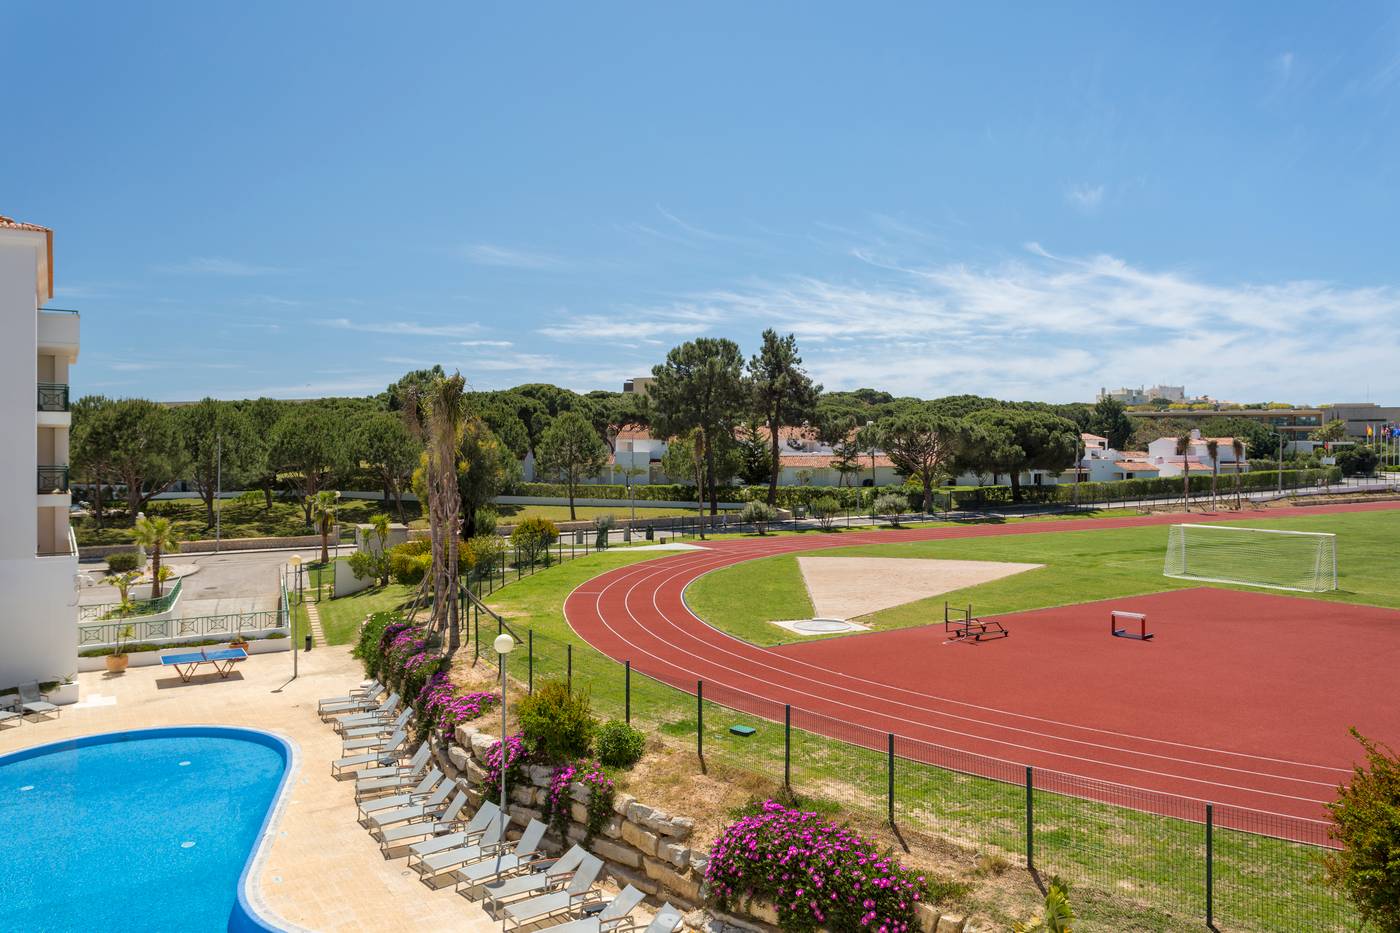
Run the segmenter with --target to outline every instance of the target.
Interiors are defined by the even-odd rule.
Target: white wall
[[[4,641],[0,655],[0,688],[14,686],[22,682],[51,680],[76,671],[77,637],[76,607],[77,591],[75,580],[78,570],[76,557],[35,558],[31,555],[23,558],[0,560],[0,593],[4,594],[4,607],[0,615],[0,640]]]

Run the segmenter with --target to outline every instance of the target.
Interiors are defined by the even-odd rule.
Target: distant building
[[[1147,404],[1158,398],[1171,402],[1195,401],[1186,399],[1184,386],[1155,385],[1151,387],[1141,387],[1134,389],[1124,387],[1110,391],[1104,388],[1099,391],[1098,400],[1111,399],[1126,405],[1136,405]]]
[[[623,388],[623,392],[629,394],[648,395],[651,387],[655,381],[654,377],[635,377],[624,382]]]
[[[1323,424],[1335,420],[1345,421],[1347,438],[1364,440],[1367,436],[1367,427],[1371,428],[1374,436],[1379,436],[1382,429],[1388,425],[1400,424],[1400,407],[1392,406],[1382,406],[1376,403],[1338,403],[1322,406],[1321,411]]]
[[[54,681],[76,668],[77,645],[76,605],[77,549],[69,524],[69,435],[70,421],[68,371],[78,357],[79,317],[75,312],[41,309],[54,295],[53,234],[48,228],[0,217],[0,387],[0,432],[8,451],[0,463],[0,588],[6,598],[0,625],[0,690],[31,681]]]

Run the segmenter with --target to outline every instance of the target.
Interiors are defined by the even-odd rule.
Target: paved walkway
[[[327,642],[320,619],[318,606],[313,602],[307,602],[306,608],[308,623],[313,639],[313,645],[317,647],[327,646]]]
[[[385,862],[367,832],[356,823],[352,783],[331,779],[328,763],[340,753],[340,738],[315,715],[317,699],[342,693],[361,678],[359,663],[337,646],[299,654],[300,678],[289,682],[293,661],[290,652],[252,657],[226,682],[205,674],[186,686],[168,670],[136,667],[117,677],[103,672],[79,674],[83,700],[64,709],[60,720],[27,723],[0,732],[0,754],[24,747],[100,732],[178,724],[232,724],[266,729],[289,739],[297,747],[301,763],[288,786],[289,799],[280,821],[272,827],[272,845],[257,883],[265,903],[289,925],[324,931],[396,931],[445,930],[484,933],[500,927],[476,905],[449,891],[428,891],[400,860]]]

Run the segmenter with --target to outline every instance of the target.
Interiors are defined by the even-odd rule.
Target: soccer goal
[[[1199,524],[1171,525],[1164,567],[1164,576],[1189,580],[1239,584],[1278,589],[1313,592],[1337,589],[1336,538],[1335,534]]]

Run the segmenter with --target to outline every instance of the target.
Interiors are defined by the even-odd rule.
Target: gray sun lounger
[[[413,710],[409,708],[400,712],[395,719],[382,721],[374,724],[358,726],[342,730],[342,739],[347,740],[382,735],[402,728],[406,728],[413,715]]]
[[[324,698],[318,701],[317,714],[322,714],[330,707],[338,707],[342,705],[369,701],[384,691],[384,687],[376,680],[364,681],[359,687],[354,688],[344,695],[333,697]]]
[[[513,848],[508,850],[501,846],[491,858],[463,867],[456,872],[457,885],[478,886],[517,873],[530,865],[543,859],[543,855],[538,849],[546,829],[546,824],[532,818]]]
[[[394,765],[365,770],[357,773],[355,793],[357,800],[367,797],[396,792],[416,782],[426,770],[431,753],[428,743],[424,741],[405,765]]]
[[[548,927],[549,933],[611,933],[620,929],[643,900],[645,894],[629,884],[611,902],[592,904],[598,909],[595,916],[590,916]]]
[[[57,718],[61,713],[61,707],[47,701],[47,694],[42,693],[37,681],[19,685],[20,710],[23,716],[35,715],[47,718]]]
[[[397,703],[390,709],[378,709],[348,717],[332,720],[333,730],[345,736],[354,731],[366,729],[383,728],[386,723],[402,719],[405,714],[412,715],[412,707],[406,708]]]
[[[435,889],[454,882],[449,878],[439,882],[439,878],[461,866],[483,859],[493,854],[501,846],[509,817],[497,813],[477,842],[444,850],[419,858],[415,867],[424,883]]]
[[[357,804],[358,818],[362,825],[371,814],[416,803],[429,797],[433,791],[445,778],[440,769],[434,768],[423,776],[417,784],[401,793],[374,798],[361,799]]]
[[[508,899],[530,894],[539,894],[567,883],[588,853],[576,843],[560,858],[551,862],[538,862],[529,866],[529,873],[523,873],[481,885],[459,886],[457,892],[469,897],[475,888],[480,887],[485,905],[498,905]]]
[[[400,698],[397,693],[392,692],[377,704],[371,700],[366,700],[361,704],[344,709],[328,708],[327,712],[323,714],[323,718],[331,722],[333,729],[339,731],[347,725],[364,724],[395,715],[399,709]]]
[[[398,695],[392,693],[382,701],[375,700],[373,695],[355,698],[348,698],[336,703],[328,703],[317,712],[325,722],[340,718],[377,713],[394,710]]]
[[[401,823],[416,822],[422,820],[436,820],[444,811],[448,805],[448,797],[455,788],[455,781],[442,781],[428,798],[422,801],[393,809],[369,815],[368,826],[376,838],[381,838],[383,831],[387,828]],[[464,796],[464,791],[457,791]]]
[[[587,853],[565,888],[505,906],[504,917],[515,927],[530,923],[535,923],[559,914],[573,913],[597,902],[600,898],[595,882],[602,868],[602,859]]]
[[[643,933],[676,933],[683,921],[683,913],[667,901],[655,915],[650,923],[644,928]]]
[[[431,837],[409,845],[408,864],[412,868],[414,859],[469,843],[482,835],[500,811],[498,805],[489,800],[484,802],[466,824],[459,829],[440,834],[435,831]],[[386,839],[392,832],[405,829],[407,827],[395,827],[385,833]]]
[[[386,735],[381,734],[352,738],[344,741],[342,747],[342,755],[348,755],[354,752],[371,750],[377,748],[386,747],[387,742]],[[407,724],[402,725],[392,732],[394,736],[406,736],[405,729]]]
[[[385,766],[387,762],[397,761],[407,755],[404,746],[407,741],[407,734],[402,730],[391,736],[379,747],[356,754],[343,757],[331,763],[332,775],[339,775],[348,770],[357,768],[362,765],[373,764],[377,766]]]
[[[412,821],[388,827],[380,833],[380,849],[385,858],[391,858],[391,850],[417,844],[445,838],[450,835],[457,835],[459,831],[466,837],[466,831],[458,828],[463,826],[461,815],[468,802],[467,793],[458,791],[441,815],[429,820]],[[490,821],[483,821],[480,828],[473,831],[478,836]],[[451,847],[444,844],[443,848]]]
[[[11,727],[20,725],[23,721],[23,713],[12,709],[0,709],[0,726]]]

